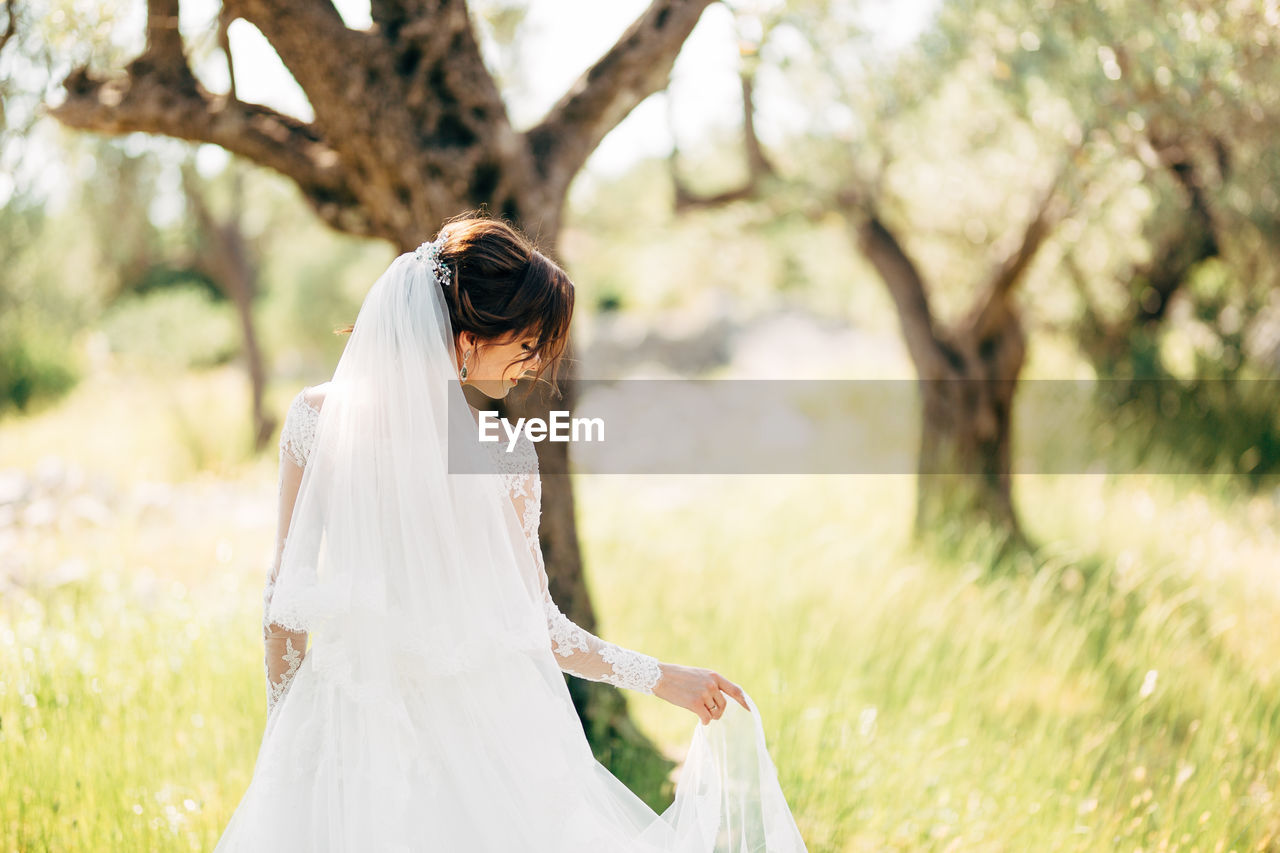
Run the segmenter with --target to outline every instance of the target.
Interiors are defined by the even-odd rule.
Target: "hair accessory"
[[[445,235],[443,231],[436,236],[435,240],[422,243],[415,251],[414,256],[417,261],[428,263],[432,266],[437,279],[442,286],[448,286],[451,282],[451,272],[447,264],[440,259],[440,251],[444,243]]]

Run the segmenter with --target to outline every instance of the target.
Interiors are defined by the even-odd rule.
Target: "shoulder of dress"
[[[282,454],[292,459],[294,463],[301,467],[305,465],[314,441],[320,410],[328,383],[317,386],[306,386],[295,395],[286,414],[280,436],[279,447]]]
[[[322,406],[331,383],[330,380],[317,385],[311,386],[305,386],[296,397],[301,399],[304,405],[317,413]]]

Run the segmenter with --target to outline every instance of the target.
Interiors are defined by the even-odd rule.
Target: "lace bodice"
[[[577,677],[651,694],[662,674],[658,659],[608,642],[579,627],[565,616],[551,596],[539,539],[541,508],[541,485],[536,448],[522,432],[510,452],[506,440],[483,445],[491,452],[505,490],[521,522],[525,541],[537,567],[550,644],[561,670]],[[305,654],[306,635],[287,631],[268,624],[266,619],[300,478],[315,441],[320,408],[307,398],[325,386],[305,387],[292,401],[285,418],[280,439],[280,525],[276,553],[263,591],[268,713],[286,691]]]

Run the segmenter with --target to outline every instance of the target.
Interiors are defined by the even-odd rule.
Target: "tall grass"
[[[1280,720],[1275,654],[1277,511],[1265,498],[1226,507],[1178,489],[1176,478],[1018,477],[1019,496],[1035,536],[1050,543],[1035,569],[993,577],[983,563],[927,559],[903,546],[914,490],[910,478],[772,478],[688,481],[676,489],[646,488],[640,479],[601,478],[581,483],[596,599],[607,612],[603,627],[664,659],[711,667],[744,686],[761,707],[774,760],[804,833],[814,850],[1276,850],[1277,730]],[[678,710],[639,700],[632,703],[645,726],[678,743],[689,723]]]
[[[907,545],[915,483],[908,477],[582,477],[577,481],[580,531],[602,636],[673,662],[713,668],[745,687],[760,708],[783,788],[813,851],[929,850],[1252,851],[1280,850],[1278,648],[1280,513],[1273,500],[1178,477],[1018,476],[1015,493],[1030,534],[1046,545],[1038,562],[996,575],[987,569],[980,535],[952,555],[915,552]],[[202,440],[227,466],[216,482],[188,478],[163,502],[136,497],[148,460],[145,437],[117,436],[129,449],[85,454],[111,462],[125,495],[109,523],[12,521],[0,550],[16,579],[0,600],[0,850],[209,850],[245,790],[261,737],[265,702],[259,634],[260,590],[274,525],[271,460],[236,462],[222,426],[211,421]],[[109,423],[112,403],[72,397],[67,420],[10,423],[0,440],[0,462],[19,465],[32,449],[61,447],[94,410]],[[697,718],[651,696],[628,695],[639,724],[672,752],[687,746]],[[147,475],[182,477],[182,461]],[[156,434],[175,427],[157,414]],[[139,388],[133,401],[160,399]]]

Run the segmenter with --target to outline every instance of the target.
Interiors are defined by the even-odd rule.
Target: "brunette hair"
[[[465,330],[488,342],[511,335],[531,335],[537,340],[532,350],[512,363],[525,362],[540,354],[541,360],[533,375],[536,382],[548,373],[553,390],[558,369],[565,353],[574,303],[574,286],[565,271],[536,248],[533,241],[515,226],[479,212],[466,212],[447,221],[440,230],[446,235],[438,257],[453,272],[451,284],[442,288],[454,336]],[[337,334],[350,333],[355,326],[350,325],[334,330]]]

